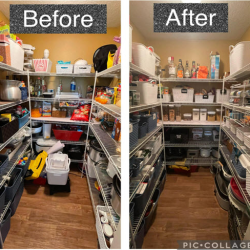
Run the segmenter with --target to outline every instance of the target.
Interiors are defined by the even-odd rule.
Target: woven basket
[[[52,111],[52,117],[58,117],[65,118],[66,116],[66,111]]]

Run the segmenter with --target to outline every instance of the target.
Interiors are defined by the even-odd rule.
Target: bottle
[[[183,78],[184,69],[182,65],[182,61],[183,60],[179,59],[179,62],[177,70],[177,78]]]
[[[60,94],[62,91],[62,80],[59,80],[59,82]]]
[[[189,68],[188,61],[186,61],[186,64],[184,76],[186,78],[190,78],[190,72]]]
[[[74,77],[73,77],[70,84],[70,90],[71,92],[75,92],[76,90],[76,82]]]
[[[44,79],[44,77],[42,77],[42,93],[46,92],[47,91],[47,87],[46,82]]]
[[[166,69],[162,69],[162,71],[165,71],[163,72],[162,73],[161,77],[164,78],[169,78],[170,74],[169,73],[169,66],[171,62],[171,57],[168,57],[168,63],[165,68]],[[165,74],[165,75],[164,77],[164,72]]]
[[[196,78],[196,74],[195,61],[192,61],[191,75],[191,78]]]
[[[200,78],[199,77],[198,73],[200,64],[198,63],[197,63],[196,76],[196,78]]]
[[[176,68],[174,62],[174,57],[171,57],[171,60],[169,66],[169,78],[176,78]]]

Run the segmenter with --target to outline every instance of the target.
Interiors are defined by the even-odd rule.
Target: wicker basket
[[[56,110],[58,111],[52,111],[52,117],[56,117],[65,118],[66,116],[66,111],[62,111]]]

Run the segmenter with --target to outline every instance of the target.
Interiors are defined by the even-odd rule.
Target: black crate
[[[0,190],[0,215],[2,213],[5,203],[5,201],[6,189],[3,185]]]
[[[130,121],[131,131],[129,135],[129,144],[130,148],[134,147],[138,142],[138,125],[139,125],[138,121]]]
[[[0,143],[4,143],[5,142],[16,133],[19,129],[19,123],[18,119],[14,119],[14,120],[0,127]]]
[[[171,131],[170,138],[170,143],[188,143],[189,139],[189,129],[174,129]]]
[[[148,128],[148,126],[147,122],[145,122],[140,125],[139,123],[138,137],[139,139],[144,137],[145,136],[146,136]]]

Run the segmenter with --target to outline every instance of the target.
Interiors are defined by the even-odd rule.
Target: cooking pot
[[[204,148],[202,149],[201,147],[200,152],[200,156],[205,158],[209,157],[212,150],[210,149],[212,148]]]
[[[20,81],[12,80],[0,80],[0,99],[4,101],[17,101],[21,100],[21,91],[19,88],[19,87],[21,84],[21,82]]]
[[[107,160],[106,156],[104,152],[100,146],[97,140],[95,139],[90,141],[89,154],[88,154],[90,159],[95,163],[96,163],[102,160],[106,160],[107,162]]]
[[[122,167],[121,166],[121,157],[118,155],[113,155],[115,156],[111,156],[108,164],[107,170],[106,170],[109,176],[112,178],[115,176],[116,172],[115,168],[117,167],[114,166],[113,165],[113,161],[118,168]]]
[[[121,182],[117,175],[116,174],[113,178],[113,183],[111,191],[111,204],[115,212],[120,216],[121,210]]]

